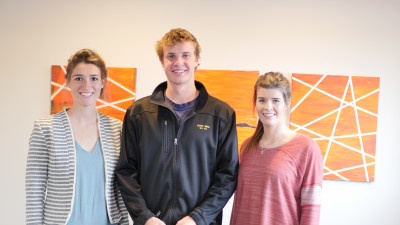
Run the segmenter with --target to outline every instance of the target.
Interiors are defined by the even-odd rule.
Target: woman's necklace
[[[263,155],[264,151],[265,151],[271,146],[279,140],[285,135],[283,134],[279,136],[277,136],[279,137],[272,142],[272,143],[265,147],[265,148],[260,145],[261,149],[261,155]]]

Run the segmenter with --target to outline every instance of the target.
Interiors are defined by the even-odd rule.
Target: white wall
[[[2,180],[0,187],[0,224],[24,224],[25,198],[24,186],[25,168],[29,136],[35,119],[48,115],[50,110],[50,66],[54,64],[66,64],[67,58],[77,50],[86,47],[93,48],[105,57],[108,66],[137,67],[137,97],[147,96],[157,84],[165,79],[154,49],[155,42],[171,28],[185,27],[196,36],[203,49],[200,69],[228,69],[239,70],[280,71],[288,75],[292,73],[311,73],[341,75],[381,76],[376,166],[376,183],[323,181],[323,203],[320,224],[326,225],[349,224],[353,225],[376,224],[394,225],[400,223],[400,174],[400,149],[397,141],[399,137],[397,129],[400,125],[398,92],[400,67],[400,2],[384,0],[356,1],[347,0],[281,1],[254,0],[148,1],[121,0],[111,1],[1,0],[0,5],[0,77],[0,96],[2,104],[0,115],[0,170]],[[229,204],[225,211],[231,210]]]

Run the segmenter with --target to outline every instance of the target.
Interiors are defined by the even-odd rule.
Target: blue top
[[[75,194],[72,214],[67,223],[69,225],[110,225],[107,214],[105,195],[105,176],[104,161],[102,151],[100,147],[99,138],[92,153],[85,151],[75,140],[76,152],[76,171]]]
[[[174,103],[174,102],[167,97],[166,98],[167,102],[171,105],[173,109],[178,120],[178,124],[180,125],[186,117],[196,104],[199,100],[199,97],[198,97],[193,100],[192,101],[181,104]]]

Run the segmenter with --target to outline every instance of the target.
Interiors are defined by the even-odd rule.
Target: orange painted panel
[[[253,91],[254,85],[259,75],[259,71],[243,71],[221,70],[197,70],[194,78],[204,84],[209,94],[229,104],[236,112],[236,120],[238,136],[239,149],[240,149],[242,142],[253,134],[257,123],[257,116],[255,112],[253,114]]]
[[[301,101],[304,95],[305,97],[309,91],[310,92],[311,89],[312,88],[297,82],[293,82],[295,83],[292,83],[292,87],[293,91],[295,89],[298,94],[294,96],[292,95],[291,101],[292,105],[297,105],[297,103]]]
[[[105,87],[104,96],[98,99],[96,106],[99,112],[121,120],[122,121],[127,108],[134,102],[136,94],[136,68],[127,68],[107,67],[108,75],[107,83]],[[65,83],[65,79],[64,78],[66,70],[66,66],[56,65],[52,65],[51,92],[51,114],[57,113],[65,107],[72,107],[73,100],[69,90]]]
[[[329,141],[327,140],[316,140],[317,143],[320,147],[322,157],[325,157],[326,151],[328,147],[329,143]],[[312,137],[307,134],[302,132],[304,134],[310,136],[308,137]]]
[[[358,132],[357,120],[353,119],[355,118],[355,109],[352,107],[346,107],[341,110],[340,114],[341,115],[337,118],[339,122],[337,123],[334,135],[339,136],[357,134]]]
[[[368,98],[360,99],[362,100],[357,101],[357,106],[361,107],[362,108],[368,108],[372,113],[377,114],[378,112],[378,105],[379,93],[377,92],[368,96]]]
[[[319,89],[338,98],[342,98],[343,93],[345,88],[348,81],[348,77],[346,76],[327,76],[319,83],[318,88]],[[333,82],[336,85],[332,85]]]
[[[345,147],[341,145],[335,144],[337,143],[332,143],[331,148],[329,151],[329,156],[326,161],[325,166],[333,170],[340,170],[345,168],[349,168],[349,167],[361,165],[363,164],[363,160],[361,155],[357,152],[349,150]]]
[[[334,110],[340,107],[340,102],[332,98],[325,98],[326,95],[320,92],[316,91],[311,91],[313,92],[309,93],[305,100],[297,103],[297,105],[292,104],[292,108],[290,118],[291,116],[291,120],[295,121],[299,124],[305,125],[317,119],[327,119],[327,117],[331,115],[327,113],[334,113]],[[292,90],[294,96],[296,96],[296,89]],[[305,101],[307,104],[304,104]]]
[[[379,85],[379,77],[344,76],[332,75],[322,75],[302,74],[294,73],[292,76],[292,95],[291,112],[290,120],[291,128],[300,133],[303,133],[316,140],[320,147],[324,162],[324,179],[374,182],[375,162],[376,138],[378,115]]]
[[[341,175],[349,179],[349,180],[358,181],[360,180],[361,173],[365,175],[366,173],[365,171],[369,172],[368,171],[368,167],[367,170],[366,170],[362,167],[358,168],[355,168],[351,170],[347,170],[339,173],[341,174]],[[370,182],[373,182],[373,179],[369,179]],[[365,176],[362,180],[365,180],[366,178]]]

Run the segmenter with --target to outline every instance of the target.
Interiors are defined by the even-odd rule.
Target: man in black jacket
[[[132,104],[127,111],[124,119],[120,159],[116,169],[117,182],[127,208],[133,220],[135,225],[205,225],[222,223],[222,210],[225,205],[235,190],[237,181],[238,159],[236,124],[235,112],[229,105],[209,95],[203,85],[194,79],[195,72],[199,64],[200,52],[200,47],[195,37],[186,30],[178,28],[170,31],[157,43],[156,50],[168,80],[160,84],[154,91],[152,95],[141,99]]]

